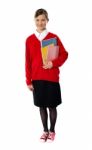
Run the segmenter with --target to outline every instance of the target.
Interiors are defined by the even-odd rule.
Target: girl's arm
[[[30,51],[29,46],[28,39],[26,39],[25,48],[25,69],[26,83],[27,85],[31,85],[31,63],[30,57],[30,53],[29,49]]]
[[[53,67],[58,67],[62,66],[64,62],[65,62],[68,57],[68,53],[65,49],[60,39],[58,38],[60,37],[57,37],[57,41],[59,48],[59,54],[58,58],[57,58],[53,60],[52,59]]]

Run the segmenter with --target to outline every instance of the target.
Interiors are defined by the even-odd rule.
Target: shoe
[[[49,132],[49,134],[47,138],[47,142],[50,142],[54,141],[55,137],[55,132]]]
[[[46,142],[47,139],[49,134],[48,132],[44,132],[40,138],[41,143],[42,142]]]

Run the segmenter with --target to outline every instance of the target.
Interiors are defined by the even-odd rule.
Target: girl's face
[[[46,27],[47,22],[48,22],[44,14],[43,15],[39,15],[39,16],[35,18],[35,23],[38,31],[43,31]]]

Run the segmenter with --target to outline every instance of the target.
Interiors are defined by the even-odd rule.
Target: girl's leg
[[[40,107],[40,114],[43,126],[45,132],[48,132],[48,119],[47,108],[45,107]]]
[[[50,132],[55,132],[55,127],[57,116],[57,111],[56,107],[52,108],[49,108],[50,120]]]

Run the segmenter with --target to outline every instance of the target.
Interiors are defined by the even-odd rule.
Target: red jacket
[[[59,45],[59,57],[53,60],[52,59],[53,67],[50,69],[45,69],[42,67],[43,65],[41,54],[41,43],[39,39],[37,38],[35,34],[30,35],[26,40],[25,49],[25,72],[26,80],[26,84],[29,85],[31,84],[32,80],[46,80],[55,82],[59,82],[59,74],[60,72],[59,67],[64,63],[68,56],[68,52],[65,49],[63,45],[58,36],[54,34],[49,32],[45,38],[43,40],[56,37],[57,39],[57,45]]]

